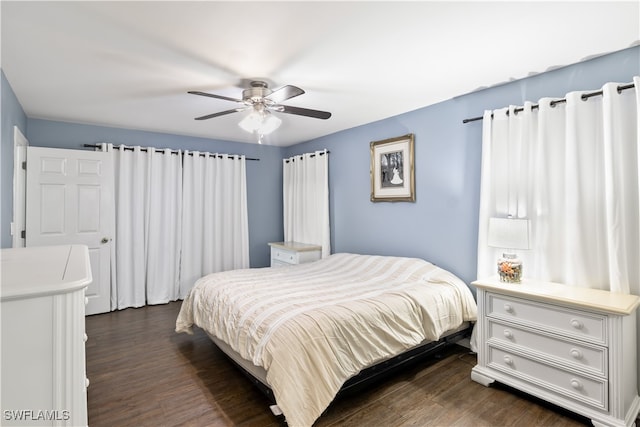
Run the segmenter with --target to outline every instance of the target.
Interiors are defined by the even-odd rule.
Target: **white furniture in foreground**
[[[85,362],[85,289],[92,280],[88,249],[85,245],[65,245],[7,249],[1,250],[1,285],[0,289],[1,311],[1,413],[3,425],[22,426],[30,425],[45,426],[87,426],[87,385]]]
[[[521,284],[503,283],[496,277],[471,283],[477,288],[478,314],[477,334],[478,342],[478,363],[472,370],[471,379],[486,386],[498,381],[590,418],[595,426],[632,426],[640,409],[640,399],[637,388],[636,310],[640,302],[640,298],[633,295],[617,294],[605,291],[572,287],[560,284],[524,279]]]
[[[319,260],[321,257],[322,246],[295,242],[273,242],[268,244],[271,248],[271,267],[299,264]]]

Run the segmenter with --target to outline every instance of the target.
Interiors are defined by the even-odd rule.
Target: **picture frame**
[[[414,133],[378,141],[370,142],[370,162],[371,202],[396,202],[400,201],[415,202],[414,143]]]

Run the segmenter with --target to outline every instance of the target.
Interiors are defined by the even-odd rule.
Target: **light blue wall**
[[[283,234],[282,215],[282,191],[281,187],[282,167],[282,148],[255,144],[232,142],[125,129],[33,119],[27,119],[27,136],[30,145],[57,148],[84,149],[83,144],[96,144],[102,142],[109,142],[115,144],[136,145],[163,148],[172,148],[245,155],[260,161],[246,161],[250,256],[252,267],[268,266],[270,262],[269,242],[281,240]]]
[[[26,135],[27,123],[27,118],[11,87],[6,78],[4,72],[0,71],[0,96],[1,100],[0,113],[1,118],[0,155],[0,247],[4,248],[12,246],[12,238],[10,232],[10,225],[13,215],[13,195],[12,191],[13,181],[13,164],[14,126],[17,126],[24,135]]]
[[[613,81],[629,83],[634,75],[640,75],[640,47],[632,47],[612,54],[458,97],[432,106],[293,146],[285,150],[286,156],[327,148],[330,152],[330,212],[333,251],[421,257],[452,271],[468,283],[476,278],[477,243],[482,121],[463,124],[463,119],[482,115],[484,110],[522,104],[528,100],[534,102],[543,97],[562,97],[569,91],[598,89],[606,82]],[[403,135],[409,133],[415,134],[415,155],[416,203],[370,203],[370,142]]]

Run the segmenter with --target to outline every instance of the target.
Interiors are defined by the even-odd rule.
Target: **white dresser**
[[[92,279],[87,246],[79,245],[58,246],[6,249],[1,250],[1,285],[0,289],[1,311],[1,420],[0,424],[15,426],[87,426],[87,399],[86,388],[88,384],[85,365],[85,289]]]
[[[316,245],[294,242],[273,242],[268,244],[271,248],[271,267],[275,267],[287,265],[292,265],[315,261],[321,258],[322,247],[320,245]]]
[[[478,341],[478,364],[472,369],[471,378],[485,386],[498,381],[590,418],[594,425],[632,426],[640,409],[637,385],[636,309],[640,303],[638,296],[611,293],[604,291],[571,287],[560,284],[523,279],[521,284],[502,283],[496,278],[472,282],[477,289],[478,311],[477,337]]]

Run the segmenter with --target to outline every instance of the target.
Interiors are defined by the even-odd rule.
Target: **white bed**
[[[451,273],[420,259],[349,254],[335,254],[319,261],[287,267],[238,270],[212,274],[198,280],[182,305],[176,324],[176,331],[191,333],[193,325],[203,328],[222,350],[272,390],[275,399],[290,426],[298,427],[311,426],[331,402],[344,383],[365,368],[411,349],[425,342],[437,340],[476,319],[476,304],[467,285]]]

